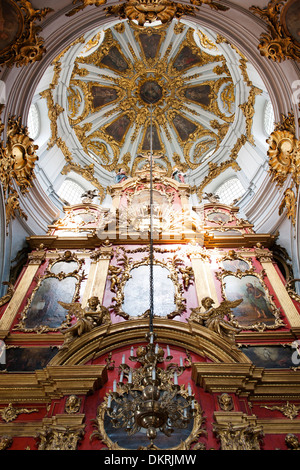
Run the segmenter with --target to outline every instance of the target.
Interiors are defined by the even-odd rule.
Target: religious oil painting
[[[139,40],[141,44],[144,55],[147,60],[155,58],[158,52],[162,38],[160,34],[153,34],[149,35],[146,33],[142,33],[140,34],[139,35]]]
[[[187,69],[196,65],[200,65],[201,63],[201,56],[193,53],[193,52],[190,47],[186,46],[184,46],[179,53],[176,58],[174,62],[173,67],[178,71],[182,71]]]
[[[197,127],[194,123],[187,119],[183,116],[179,114],[178,114],[173,118],[172,122],[179,136],[182,141],[186,141],[190,136],[197,128]]]
[[[109,51],[107,55],[104,56],[101,60],[101,64],[102,64],[107,67],[121,73],[126,71],[128,67],[128,66],[127,62],[116,46],[112,46]]]
[[[242,327],[247,327],[259,322],[269,325],[275,324],[274,308],[265,289],[260,280],[257,276],[251,274],[247,275],[238,276],[234,275],[226,275],[223,279],[223,287],[226,299],[232,301],[240,299],[243,300],[241,304],[232,310],[235,318]]]
[[[116,101],[118,97],[118,94],[116,89],[111,87],[104,87],[97,85],[98,86],[95,85],[91,87],[92,100],[94,110],[100,109],[100,108]]]
[[[283,22],[285,27],[287,31],[294,40],[300,45],[300,5],[299,0],[290,0],[285,7],[283,11]]]
[[[47,277],[42,280],[28,308],[25,320],[25,328],[28,329],[35,328],[41,326],[46,326],[50,328],[59,328],[66,318],[66,310],[57,301],[63,301],[67,303],[71,303],[75,294],[76,286],[78,279],[74,276],[68,276],[60,280],[55,277]]]
[[[234,272],[240,271],[244,272],[248,270],[249,269],[249,265],[246,261],[236,258],[238,259],[231,259],[233,260],[227,259],[222,261],[222,263],[224,270]]]
[[[149,265],[143,265],[130,270],[130,278],[125,285],[124,292],[124,302],[122,306],[123,311],[133,317],[136,317],[144,314],[149,308],[150,288],[149,283],[150,273],[150,269]],[[153,269],[153,273],[154,305],[154,315],[164,317],[173,312],[176,308],[174,301],[175,293],[175,288],[173,282],[169,277],[170,273],[168,269],[154,264]]]
[[[149,151],[151,148],[151,133],[152,135],[152,150],[158,152],[162,150],[162,146],[159,137],[158,131],[156,127],[157,126],[153,126],[151,130],[151,126],[148,126],[144,136],[142,148],[143,151]]]
[[[22,348],[24,347],[10,348],[8,347],[6,350],[6,364],[2,364],[2,370],[6,369],[9,372],[28,372],[36,370],[45,368],[58,351],[58,347],[36,347]],[[1,371],[1,365],[0,368]]]
[[[106,132],[118,142],[122,142],[122,141],[128,130],[131,122],[129,117],[127,115],[123,115],[121,116],[106,127]]]
[[[258,367],[279,369],[290,368],[294,366],[293,361],[293,354],[295,354],[295,350],[289,346],[277,345],[268,346],[267,344],[262,346],[252,346],[242,347],[242,352]]]
[[[17,40],[21,33],[23,28],[23,19],[22,15],[17,6],[13,1],[5,0],[1,0],[0,5],[0,53],[12,45],[15,40]]]
[[[202,106],[207,107],[210,105],[211,98],[210,97],[211,89],[210,85],[196,85],[198,86],[193,86],[185,89],[184,92],[184,97],[189,100],[194,102]]]

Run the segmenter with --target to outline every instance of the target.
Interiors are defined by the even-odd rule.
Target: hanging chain
[[[150,304],[149,325],[150,333],[153,333],[153,327],[154,305],[154,291],[153,268],[153,163],[152,140],[153,137],[152,132],[152,103],[151,105],[151,109],[150,130]]]

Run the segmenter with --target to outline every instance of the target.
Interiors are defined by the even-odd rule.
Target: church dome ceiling
[[[174,20],[169,23],[141,27],[130,21],[114,21],[79,38],[66,48],[52,63],[52,81],[49,86],[49,70],[45,74],[40,87],[45,89],[40,94],[47,102],[52,134],[48,143],[49,152],[57,144],[65,159],[64,175],[73,170],[85,177],[89,173],[89,181],[105,192],[105,188],[112,184],[115,172],[122,167],[129,176],[134,176],[137,169],[147,162],[152,151],[158,165],[164,168],[170,177],[175,165],[185,172],[193,189],[199,188],[209,173],[217,175],[226,168],[239,169],[236,160],[240,149],[248,142],[253,145],[252,122],[256,97],[262,93],[249,76],[247,60],[242,53],[225,38],[205,28],[200,27],[186,20]]]

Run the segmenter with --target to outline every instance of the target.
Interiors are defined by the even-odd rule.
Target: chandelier
[[[113,391],[108,394],[106,412],[114,428],[123,428],[128,435],[132,435],[143,429],[152,444],[159,431],[169,437],[175,429],[183,429],[187,427],[196,412],[196,405],[190,384],[186,388],[178,383],[178,378],[191,364],[190,357],[180,358],[180,364],[170,363],[164,368],[157,365],[166,362],[170,362],[173,358],[170,354],[169,346],[167,346],[167,353],[165,358],[165,351],[156,342],[157,336],[153,329],[154,304],[153,269],[153,170],[152,143],[151,141],[150,164],[150,228],[149,232],[150,238],[150,292],[149,331],[146,335],[147,345],[137,347],[135,355],[133,346],[128,360],[140,363],[140,367],[130,367],[126,362],[124,353],[122,358],[122,362],[119,366],[119,381],[115,380],[113,384]],[[151,106],[151,130],[150,134],[152,137],[152,103]]]
[[[119,382],[114,381],[113,390],[107,397],[107,414],[110,418],[113,427],[122,428],[131,436],[142,429],[146,430],[146,435],[152,443],[157,436],[158,430],[167,436],[171,435],[175,428],[185,429],[195,413],[196,407],[190,383],[187,388],[178,385],[178,378],[191,363],[190,358],[180,359],[180,365],[171,362],[166,368],[158,367],[158,364],[172,359],[168,345],[166,359],[164,349],[154,342],[156,335],[151,333],[146,335],[148,342],[147,346],[138,346],[135,356],[133,346],[129,360],[138,362],[142,365],[138,368],[131,368],[125,361],[125,355],[123,355],[122,362],[119,366]]]

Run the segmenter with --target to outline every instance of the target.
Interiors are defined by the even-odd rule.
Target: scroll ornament
[[[21,117],[14,117],[9,117],[6,129],[6,144],[0,139],[0,180],[2,184],[5,201],[6,211],[6,224],[8,225],[12,218],[15,218],[17,214],[27,220],[27,216],[20,207],[19,195],[16,187],[20,190],[24,196],[32,186],[32,182],[35,177],[34,172],[35,163],[38,159],[36,152],[38,147],[29,136],[27,127],[21,125]],[[0,119],[0,134],[3,135],[5,126]]]
[[[280,62],[287,59],[299,61],[300,46],[298,42],[288,31],[284,24],[284,13],[288,11],[289,5],[286,0],[270,0],[266,8],[261,8],[254,6],[250,7],[250,11],[259,16],[266,22],[269,31],[260,35],[260,44],[258,45],[261,55],[276,62]]]
[[[27,65],[40,60],[46,51],[44,44],[44,39],[38,35],[42,27],[36,25],[36,21],[41,21],[47,14],[53,10],[50,8],[34,9],[30,1],[26,0],[16,0],[11,2],[13,6],[9,12],[10,15],[13,15],[13,11],[17,13],[17,19],[11,20],[19,23],[19,31],[14,38],[12,43],[0,51],[0,66],[11,67],[15,65],[18,67]],[[0,6],[0,17],[3,15],[1,3]]]
[[[296,218],[296,203],[299,191],[300,173],[300,141],[295,136],[295,118],[290,112],[287,116],[282,115],[283,119],[283,124],[276,124],[275,128],[267,141],[269,145],[268,153],[269,159],[269,172],[274,182],[281,188],[289,177],[291,177],[291,186],[285,190],[283,199],[279,208],[279,215],[286,209],[287,216],[295,226]]]

